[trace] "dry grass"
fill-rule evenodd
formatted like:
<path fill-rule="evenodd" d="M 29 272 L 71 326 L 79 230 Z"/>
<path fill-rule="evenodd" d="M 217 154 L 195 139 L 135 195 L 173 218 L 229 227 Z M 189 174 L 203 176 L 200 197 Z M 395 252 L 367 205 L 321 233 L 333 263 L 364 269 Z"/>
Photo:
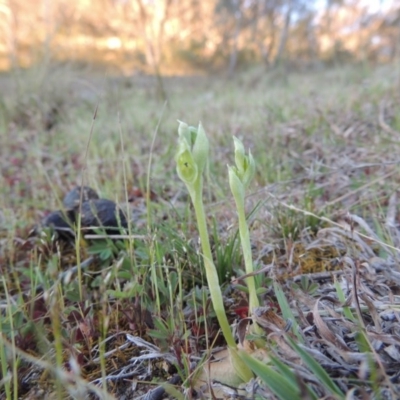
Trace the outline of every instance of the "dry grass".
<path fill-rule="evenodd" d="M 255 314 L 267 337 L 268 351 L 295 371 L 300 386 L 309 385 L 319 397 L 336 398 L 313 374 L 286 338 L 292 336 L 322 365 L 344 394 L 354 398 L 398 398 L 399 334 L 399 227 L 398 205 L 400 124 L 397 70 L 390 65 L 371 70 L 352 67 L 284 76 L 267 74 L 257 70 L 238 76 L 235 81 L 202 77 L 169 78 L 164 82 L 169 101 L 166 106 L 157 96 L 156 82 L 151 78 L 106 76 L 64 65 L 22 71 L 0 77 L 1 162 L 0 187 L 0 262 L 1 288 L 0 398 L 162 398 L 165 389 L 156 386 L 171 379 L 170 394 L 174 388 L 189 398 L 201 398 L 194 377 L 200 357 L 210 357 L 210 347 L 223 346 L 206 288 L 196 230 L 184 189 L 176 176 L 174 161 L 178 117 L 195 125 L 201 119 L 212 144 L 209 188 L 205 194 L 215 254 L 231 323 L 247 314 L 247 300 L 242 284 L 243 264 L 237 243 L 236 216 L 228 187 L 226 164 L 233 163 L 231 135 L 239 136 L 250 147 L 257 163 L 256 184 L 247 200 L 257 277 L 263 307 Z M 55 241 L 43 234 L 30 236 L 29 231 L 51 210 L 60 209 L 63 194 L 82 181 L 122 205 L 130 198 L 133 238 L 122 240 L 83 240 L 72 245 Z M 237 392 L 239 398 L 275 398 L 260 378 L 246 391 Z M 292 331 L 275 294 L 276 285 L 282 288 L 293 314 L 296 331 Z M 152 157 L 150 187 L 146 186 L 150 153 Z M 152 192 L 151 201 L 145 200 L 148 188 Z M 151 140 L 159 123 L 154 147 Z"/>

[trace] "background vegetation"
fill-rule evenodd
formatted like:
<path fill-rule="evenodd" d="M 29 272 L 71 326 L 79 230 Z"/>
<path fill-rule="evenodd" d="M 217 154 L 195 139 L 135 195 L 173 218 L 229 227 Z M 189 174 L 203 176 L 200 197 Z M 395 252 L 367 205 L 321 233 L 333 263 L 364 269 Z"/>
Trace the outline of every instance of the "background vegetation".
<path fill-rule="evenodd" d="M 81 62 L 95 62 L 113 67 L 122 72 L 142 71 L 162 73 L 187 72 L 195 70 L 210 71 L 223 68 L 232 74 L 236 68 L 257 63 L 272 66 L 282 62 L 299 67 L 325 62 L 350 61 L 392 61 L 399 52 L 399 7 L 395 1 L 332 0 L 322 1 L 282 0 L 210 0 L 206 1 L 188 0 L 181 1 L 167 0 L 148 1 L 140 0 L 98 0 L 93 2 L 80 0 L 64 1 L 35 0 L 28 2 L 21 0 L 3 0 L 0 4 L 0 66 L 4 68 L 27 66 L 44 57 Z"/>
<path fill-rule="evenodd" d="M 321 4 L 310 1 L 165 1 L 29 2 L 16 0 L 0 3 L 1 44 L 0 113 L 0 399 L 129 398 L 239 398 L 244 399 L 399 398 L 399 227 L 398 205 L 400 121 L 399 6 L 383 1 L 378 9 L 360 1 L 330 1 Z M 234 326 L 237 339 L 254 357 L 246 359 L 256 378 L 240 388 L 219 384 L 228 364 L 207 362 L 219 358 L 226 345 L 212 307 L 199 244 L 199 236 L 188 194 L 176 174 L 177 118 L 196 126 L 201 120 L 210 141 L 210 162 L 205 180 L 204 201 L 213 254 L 229 322 Z M 116 239 L 86 237 L 83 233 L 70 242 L 61 241 L 54 232 L 41 225 L 48 212 L 62 208 L 63 195 L 82 182 L 93 187 L 104 197 L 114 200 L 130 215 L 131 225 L 125 236 Z M 260 306 L 252 316 L 262 329 L 262 344 L 245 331 L 249 310 L 235 204 L 229 190 L 227 164 L 234 165 L 233 134 L 250 148 L 256 163 L 255 178 L 247 192 L 246 209 Z"/>

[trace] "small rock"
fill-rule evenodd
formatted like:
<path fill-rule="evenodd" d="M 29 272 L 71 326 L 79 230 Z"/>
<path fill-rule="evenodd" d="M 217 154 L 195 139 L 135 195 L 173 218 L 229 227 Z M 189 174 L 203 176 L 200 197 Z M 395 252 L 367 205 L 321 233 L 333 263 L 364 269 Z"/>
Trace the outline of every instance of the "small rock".
<path fill-rule="evenodd" d="M 99 196 L 95 190 L 87 186 L 77 186 L 66 194 L 63 200 L 63 204 L 66 210 L 72 210 L 78 208 L 80 203 L 81 197 L 82 195 L 82 203 L 86 202 L 90 200 L 99 199 Z"/>
<path fill-rule="evenodd" d="M 68 240 L 74 237 L 73 222 L 75 218 L 75 211 L 71 210 L 64 212 L 60 210 L 49 213 L 42 221 L 41 224 L 42 227 L 50 228 L 54 230 L 58 235 L 58 237 L 64 239 Z"/>
<path fill-rule="evenodd" d="M 57 234 L 58 239 L 70 240 L 74 239 L 80 212 L 80 226 L 85 233 L 98 233 L 88 228 L 104 228 L 104 232 L 108 234 L 113 234 L 118 233 L 120 228 L 126 228 L 128 225 L 126 215 L 116 203 L 107 199 L 100 199 L 96 191 L 90 187 L 84 186 L 82 187 L 78 186 L 67 193 L 63 200 L 65 211 L 59 210 L 50 213 L 41 221 L 41 227 L 52 228 Z M 82 205 L 79 207 L 81 197 L 82 195 Z"/>
<path fill-rule="evenodd" d="M 104 199 L 94 199 L 83 203 L 81 207 L 81 227 L 104 227 L 107 234 L 108 233 L 116 232 L 121 227 L 126 228 L 128 224 L 126 217 L 122 210 L 118 207 L 116 203 L 110 200 Z"/>

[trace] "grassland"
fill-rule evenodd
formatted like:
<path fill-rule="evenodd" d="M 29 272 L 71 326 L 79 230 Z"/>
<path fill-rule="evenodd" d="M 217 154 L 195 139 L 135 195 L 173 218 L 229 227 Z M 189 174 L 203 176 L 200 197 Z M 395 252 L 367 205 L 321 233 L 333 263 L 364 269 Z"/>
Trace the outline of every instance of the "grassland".
<path fill-rule="evenodd" d="M 67 65 L 42 66 L 0 75 L 0 274 L 1 278 L 0 301 L 0 399 L 35 398 L 145 398 L 163 398 L 165 388 L 157 386 L 169 380 L 170 398 L 201 398 L 196 379 L 200 359 L 210 357 L 211 349 L 225 347 L 209 299 L 194 216 L 184 185 L 178 179 L 175 167 L 178 118 L 196 126 L 201 120 L 212 144 L 204 198 L 215 260 L 230 322 L 245 321 L 248 311 L 247 294 L 241 278 L 244 269 L 237 231 L 237 218 L 228 183 L 227 164 L 234 164 L 232 134 L 240 138 L 256 159 L 256 175 L 246 201 L 259 296 L 262 307 L 255 318 L 264 331 L 265 351 L 287 366 L 272 362 L 272 369 L 296 371 L 291 380 L 301 398 L 346 398 L 399 398 L 399 253 L 398 206 L 400 127 L 398 67 L 392 65 L 375 68 L 348 66 L 334 69 L 292 73 L 255 69 L 230 80 L 219 77 L 170 77 L 163 79 L 167 101 L 159 97 L 155 78 L 145 76 L 117 77 Z M 64 193 L 82 183 L 94 187 L 102 196 L 119 202 L 132 215 L 131 237 L 123 240 L 86 240 L 80 237 L 71 245 L 56 240 L 48 230 L 41 231 L 38 224 L 49 211 L 60 209 Z M 259 372 L 251 387 L 240 391 L 223 386 L 226 398 L 279 398 Z M 326 370 L 336 392 L 290 343 L 291 336 Z"/>

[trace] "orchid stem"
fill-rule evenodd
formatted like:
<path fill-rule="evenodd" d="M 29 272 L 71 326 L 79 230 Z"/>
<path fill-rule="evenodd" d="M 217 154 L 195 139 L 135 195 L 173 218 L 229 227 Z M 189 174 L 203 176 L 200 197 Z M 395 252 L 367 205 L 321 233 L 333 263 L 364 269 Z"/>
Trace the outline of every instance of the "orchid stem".
<path fill-rule="evenodd" d="M 228 346 L 234 348 L 236 345 L 224 308 L 223 299 L 216 268 L 212 260 L 212 256 L 208 233 L 204 208 L 201 195 L 202 193 L 202 182 L 199 182 L 192 199 L 194 206 L 198 227 L 200 237 L 207 280 L 214 309 L 220 326 Z"/>
<path fill-rule="evenodd" d="M 237 206 L 237 211 L 239 222 L 239 229 L 240 237 L 244 259 L 245 264 L 246 274 L 251 274 L 254 272 L 252 256 L 249 230 L 246 218 L 244 209 Z M 254 276 L 249 276 L 245 279 L 249 292 L 249 312 L 252 313 L 255 308 L 259 307 L 259 302 L 256 290 L 255 280 Z"/>

